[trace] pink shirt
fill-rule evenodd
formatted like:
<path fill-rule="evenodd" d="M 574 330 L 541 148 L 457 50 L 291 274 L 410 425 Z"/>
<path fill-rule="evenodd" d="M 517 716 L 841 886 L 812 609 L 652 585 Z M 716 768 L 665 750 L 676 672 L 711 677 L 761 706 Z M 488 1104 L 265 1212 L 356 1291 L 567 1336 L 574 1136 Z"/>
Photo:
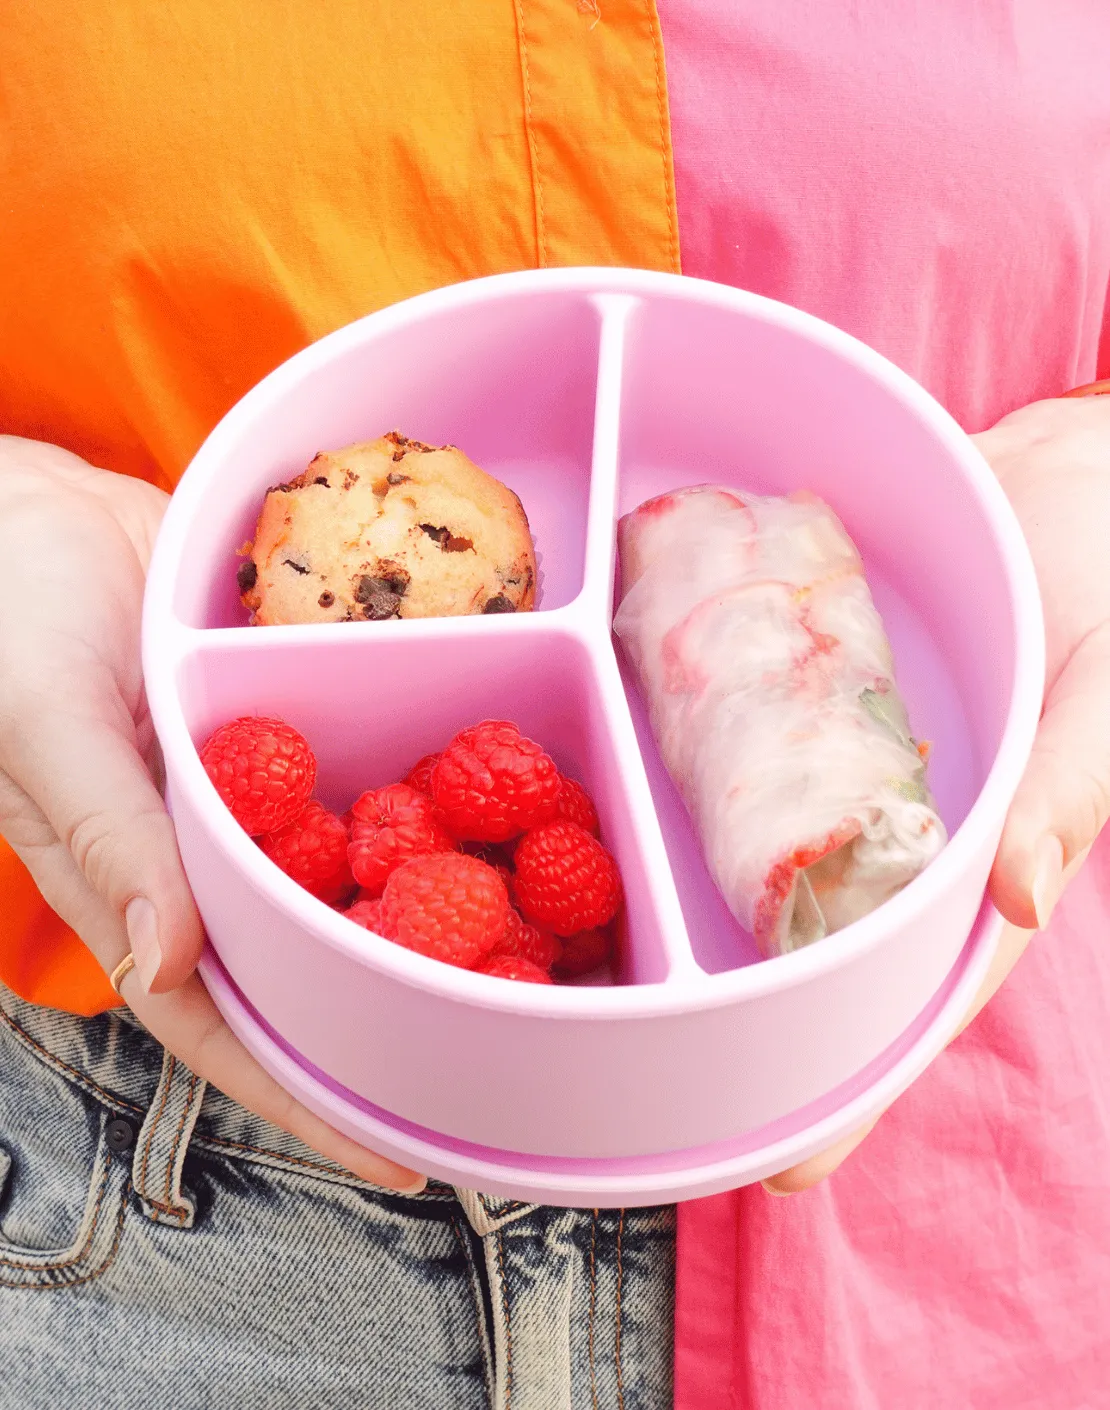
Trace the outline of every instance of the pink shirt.
<path fill-rule="evenodd" d="M 865 340 L 915 376 L 973 432 L 1016 407 L 1110 372 L 1110 3 L 1089 0 L 658 0 L 667 56 L 684 272 L 749 288 L 812 311 Z M 806 1195 L 776 1201 L 758 1187 L 685 1206 L 680 1212 L 676 1401 L 679 1410 L 1089 1410 L 1110 1405 L 1110 840 L 1106 837 L 1001 994 L 896 1107 L 837 1176 Z"/>

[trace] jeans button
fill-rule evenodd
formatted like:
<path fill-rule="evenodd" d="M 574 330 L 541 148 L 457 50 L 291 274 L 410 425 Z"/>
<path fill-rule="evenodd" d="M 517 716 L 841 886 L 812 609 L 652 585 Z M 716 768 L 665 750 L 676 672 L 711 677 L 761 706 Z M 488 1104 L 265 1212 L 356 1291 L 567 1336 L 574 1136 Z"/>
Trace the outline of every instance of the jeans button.
<path fill-rule="evenodd" d="M 133 1145 L 135 1138 L 135 1129 L 131 1122 L 123 1118 L 117 1117 L 108 1122 L 106 1128 L 106 1140 L 110 1150 L 116 1153 L 122 1153 L 126 1151 Z"/>

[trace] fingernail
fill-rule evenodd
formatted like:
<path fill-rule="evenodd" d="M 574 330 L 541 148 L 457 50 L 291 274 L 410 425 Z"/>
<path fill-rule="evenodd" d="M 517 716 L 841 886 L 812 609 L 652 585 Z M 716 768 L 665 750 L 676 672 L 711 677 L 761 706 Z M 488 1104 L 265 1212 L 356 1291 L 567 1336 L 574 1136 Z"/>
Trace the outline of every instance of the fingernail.
<path fill-rule="evenodd" d="M 125 910 L 125 921 L 130 947 L 135 960 L 135 968 L 144 989 L 149 993 L 162 963 L 162 954 L 159 946 L 157 916 L 154 906 L 144 897 L 136 897 L 129 902 Z"/>
<path fill-rule="evenodd" d="M 761 1184 L 766 1193 L 776 1198 L 790 1198 L 793 1192 L 778 1189 L 769 1184 L 767 1181 L 760 1181 Z"/>
<path fill-rule="evenodd" d="M 421 1176 L 412 1184 L 405 1186 L 395 1186 L 397 1193 L 408 1196 L 416 1195 L 422 1193 L 427 1185 L 427 1181 L 426 1177 Z"/>
<path fill-rule="evenodd" d="M 1063 889 L 1063 849 L 1059 838 L 1050 834 L 1042 839 L 1036 850 L 1032 896 L 1033 905 L 1039 929 L 1043 929 L 1047 926 Z"/>

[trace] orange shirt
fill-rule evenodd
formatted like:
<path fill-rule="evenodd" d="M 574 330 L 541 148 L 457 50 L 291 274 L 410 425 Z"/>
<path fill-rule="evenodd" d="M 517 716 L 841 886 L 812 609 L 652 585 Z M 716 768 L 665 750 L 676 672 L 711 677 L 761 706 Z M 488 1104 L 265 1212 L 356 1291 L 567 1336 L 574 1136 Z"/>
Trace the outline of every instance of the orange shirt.
<path fill-rule="evenodd" d="M 662 43 L 653 0 L 604 0 L 604 24 L 594 0 L 330 1 L 324 8 L 304 0 L 199 0 L 164 8 L 133 0 L 0 1 L 0 431 L 58 443 L 101 466 L 143 477 L 170 490 L 215 422 L 256 380 L 308 342 L 359 316 L 423 290 L 500 271 L 545 265 L 612 264 L 678 270 L 679 254 Z M 92 955 L 45 905 L 10 850 L 0 843 L 0 979 L 26 998 L 89 1015 L 117 1002 Z"/>

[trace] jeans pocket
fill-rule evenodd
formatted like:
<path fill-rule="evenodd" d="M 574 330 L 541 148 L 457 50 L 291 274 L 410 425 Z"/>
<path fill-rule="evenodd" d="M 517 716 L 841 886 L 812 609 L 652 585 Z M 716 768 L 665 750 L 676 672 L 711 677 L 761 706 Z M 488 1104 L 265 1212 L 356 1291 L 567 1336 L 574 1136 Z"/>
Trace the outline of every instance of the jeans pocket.
<path fill-rule="evenodd" d="M 7 1165 L 6 1189 L 0 1191 L 3 1208 L 17 1214 L 22 1232 L 20 1241 L 0 1236 L 0 1288 L 46 1289 L 90 1282 L 111 1265 L 120 1245 L 127 1206 L 128 1169 L 111 1154 L 105 1130 L 111 1114 L 102 1112 L 100 1132 L 89 1173 L 83 1206 L 75 1209 L 76 1231 L 62 1244 L 40 1246 L 29 1237 L 40 1205 L 35 1189 L 23 1189 L 17 1159 L 12 1157 L 11 1146 L 0 1131 L 0 1165 Z M 42 1222 L 47 1225 L 56 1211 L 42 1207 Z"/>
<path fill-rule="evenodd" d="M 130 1186 L 130 1161 L 113 1153 L 121 1146 L 121 1135 L 133 1138 L 135 1123 L 122 1120 L 108 1106 L 62 1075 L 9 1025 L 0 1025 L 0 1290 L 61 1287 L 89 1281 L 109 1266 L 118 1250 Z"/>

